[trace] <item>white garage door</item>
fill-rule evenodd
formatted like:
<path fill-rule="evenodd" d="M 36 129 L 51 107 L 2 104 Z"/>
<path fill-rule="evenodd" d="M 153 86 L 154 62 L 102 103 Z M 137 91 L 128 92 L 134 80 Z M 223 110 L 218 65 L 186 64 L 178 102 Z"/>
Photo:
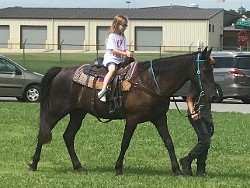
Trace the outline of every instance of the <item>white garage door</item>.
<path fill-rule="evenodd" d="M 160 46 L 162 42 L 162 27 L 136 27 L 135 30 L 135 50 L 140 51 L 158 51 L 160 50 Z"/>
<path fill-rule="evenodd" d="M 96 49 L 100 50 L 104 50 L 105 48 L 106 41 L 108 36 L 109 31 L 109 27 L 105 26 L 98 26 L 97 29 L 97 39 L 96 44 L 98 44 L 98 48 Z"/>
<path fill-rule="evenodd" d="M 85 27 L 83 26 L 60 26 L 59 29 L 59 38 L 58 42 L 62 44 L 61 49 L 72 50 L 83 50 L 84 41 L 85 39 Z M 59 48 L 60 50 L 60 45 Z"/>
<path fill-rule="evenodd" d="M 23 49 L 23 48 L 28 49 L 44 49 L 46 48 L 47 32 L 47 27 L 45 26 L 21 26 L 21 44 L 20 48 Z M 25 47 L 23 47 L 23 44 L 25 44 Z"/>
<path fill-rule="evenodd" d="M 0 26 L 0 48 L 6 48 L 8 47 L 9 33 L 9 26 Z"/>

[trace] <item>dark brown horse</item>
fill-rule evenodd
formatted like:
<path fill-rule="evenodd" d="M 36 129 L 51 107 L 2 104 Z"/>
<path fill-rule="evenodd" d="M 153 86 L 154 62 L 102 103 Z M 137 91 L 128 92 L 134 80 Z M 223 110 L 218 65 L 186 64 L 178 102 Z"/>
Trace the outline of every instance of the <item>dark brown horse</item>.
<path fill-rule="evenodd" d="M 126 119 L 126 123 L 119 156 L 116 162 L 115 168 L 117 176 L 123 174 L 123 160 L 134 132 L 138 124 L 144 122 L 149 121 L 154 124 L 168 151 L 171 160 L 172 170 L 175 175 L 182 175 L 176 156 L 173 143 L 167 125 L 167 118 L 166 114 L 169 108 L 170 101 L 170 97 L 189 80 L 204 91 L 205 97 L 210 98 L 214 93 L 214 83 L 212 66 L 210 64 L 210 58 L 211 48 L 208 52 L 206 47 L 201 53 L 196 52 L 191 54 L 177 56 L 173 57 L 156 59 L 151 61 L 138 63 L 137 75 L 132 81 L 132 86 L 129 92 L 124 92 L 124 114 L 117 113 L 109 114 L 109 105 L 98 100 L 96 95 L 96 111 L 101 118 L 110 119 Z M 60 120 L 68 114 L 70 115 L 70 120 L 63 136 L 75 171 L 85 171 L 77 156 L 75 151 L 74 144 L 75 136 L 79 129 L 86 114 L 88 113 L 95 115 L 91 109 L 91 99 L 93 96 L 93 89 L 88 88 L 72 81 L 73 74 L 78 67 L 68 68 L 64 68 L 56 67 L 51 69 L 45 74 L 41 84 L 40 121 L 40 127 L 38 137 L 38 141 L 35 153 L 32 162 L 29 166 L 31 170 L 37 170 L 37 166 L 40 159 L 42 145 L 51 141 L 52 137 L 51 131 Z"/>

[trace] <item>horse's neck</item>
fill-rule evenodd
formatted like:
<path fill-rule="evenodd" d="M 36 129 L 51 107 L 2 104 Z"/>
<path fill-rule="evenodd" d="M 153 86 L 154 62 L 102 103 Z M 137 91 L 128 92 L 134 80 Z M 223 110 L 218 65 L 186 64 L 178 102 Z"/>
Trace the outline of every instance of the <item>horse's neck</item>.
<path fill-rule="evenodd" d="M 162 94 L 166 96 L 170 96 L 174 94 L 176 92 L 189 80 L 190 80 L 190 74 L 193 68 L 192 64 L 187 63 L 183 63 L 183 64 L 179 70 L 178 71 L 178 72 L 169 71 L 161 74 L 160 77 L 161 82 L 160 83 L 160 87 L 162 91 Z"/>

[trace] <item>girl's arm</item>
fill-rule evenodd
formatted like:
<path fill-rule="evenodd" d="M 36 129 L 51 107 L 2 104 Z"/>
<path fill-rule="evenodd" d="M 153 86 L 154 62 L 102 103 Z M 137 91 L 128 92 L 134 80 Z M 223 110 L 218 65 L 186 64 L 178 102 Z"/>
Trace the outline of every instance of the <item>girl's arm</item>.
<path fill-rule="evenodd" d="M 128 50 L 124 51 L 119 50 L 117 49 L 113 49 L 112 52 L 117 55 L 120 55 L 130 57 L 132 56 L 132 52 Z"/>

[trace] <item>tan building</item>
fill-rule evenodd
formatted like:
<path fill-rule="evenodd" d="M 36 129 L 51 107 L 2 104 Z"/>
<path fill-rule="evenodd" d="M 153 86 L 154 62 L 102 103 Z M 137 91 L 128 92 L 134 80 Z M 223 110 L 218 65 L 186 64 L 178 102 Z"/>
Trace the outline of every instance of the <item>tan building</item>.
<path fill-rule="evenodd" d="M 129 20 L 129 26 L 125 34 L 127 37 L 127 42 L 130 46 L 131 50 L 138 51 L 194 51 L 199 47 L 208 46 L 216 49 L 220 48 L 222 44 L 223 26 L 223 9 L 204 9 L 195 7 L 173 6 L 164 6 L 160 7 L 139 8 L 131 9 L 95 8 L 31 8 L 13 7 L 0 9 L 0 50 L 20 50 L 24 49 L 39 51 L 56 51 L 60 49 L 67 50 L 92 51 L 100 50 L 104 49 L 105 41 L 108 34 L 108 29 L 114 16 L 119 14 L 126 15 Z"/>

